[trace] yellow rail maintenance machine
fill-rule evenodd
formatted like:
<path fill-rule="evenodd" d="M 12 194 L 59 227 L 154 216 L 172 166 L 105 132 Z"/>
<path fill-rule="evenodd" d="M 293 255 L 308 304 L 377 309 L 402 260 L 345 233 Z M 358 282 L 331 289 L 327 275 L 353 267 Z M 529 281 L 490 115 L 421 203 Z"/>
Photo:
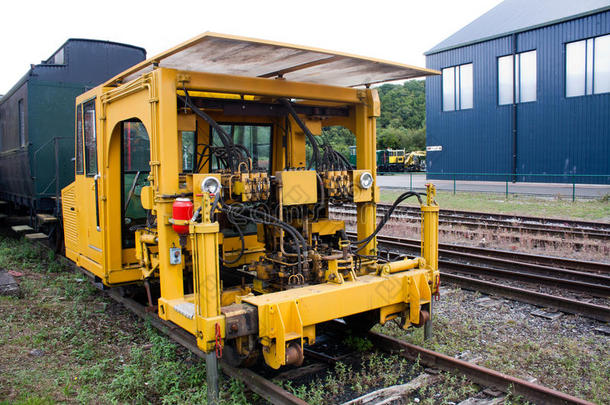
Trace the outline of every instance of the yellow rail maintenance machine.
<path fill-rule="evenodd" d="M 437 248 L 438 210 L 432 185 L 425 196 L 409 191 L 396 200 L 394 207 L 409 196 L 419 199 L 422 208 L 421 256 L 389 262 L 378 256 L 376 237 L 392 210 L 376 225 L 376 208 L 380 193 L 376 183 L 376 119 L 380 114 L 380 102 L 373 83 L 439 74 L 432 70 L 318 49 L 212 33 L 206 33 L 135 66 L 77 98 L 75 182 L 62 190 L 66 255 L 109 287 L 139 283 L 147 289 L 149 306 L 155 306 L 159 316 L 192 333 L 212 366 L 222 348 L 224 359 L 233 364 L 249 364 L 261 353 L 268 366 L 299 365 L 303 360 L 303 346 L 315 343 L 317 324 L 342 317 L 350 327 L 363 330 L 397 318 L 404 327 L 420 326 L 428 320 L 431 298 L 438 288 Z M 357 170 L 329 145 L 318 140 L 323 127 L 341 125 L 356 135 Z M 347 239 L 344 222 L 329 218 L 329 204 L 357 204 L 357 241 Z"/>

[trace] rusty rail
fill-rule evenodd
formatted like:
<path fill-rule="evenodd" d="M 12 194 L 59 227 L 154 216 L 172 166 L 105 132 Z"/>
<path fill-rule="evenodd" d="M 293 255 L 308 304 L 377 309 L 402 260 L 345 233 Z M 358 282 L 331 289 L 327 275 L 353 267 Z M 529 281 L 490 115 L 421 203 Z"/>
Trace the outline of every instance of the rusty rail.
<path fill-rule="evenodd" d="M 308 403 L 304 401 L 270 381 L 250 370 L 245 368 L 238 368 L 231 366 L 221 360 L 220 366 L 224 374 L 241 382 L 252 391 L 274 404 L 285 405 L 307 405 Z M 141 318 L 149 320 L 154 327 L 199 357 L 205 359 L 205 353 L 199 349 L 196 343 L 195 337 L 172 323 L 162 320 L 157 316 L 146 311 L 144 306 L 131 299 L 122 296 L 115 290 L 112 289 L 107 291 L 109 297 L 113 299 Z"/>
<path fill-rule="evenodd" d="M 375 345 L 383 350 L 396 352 L 410 360 L 416 360 L 428 367 L 434 367 L 449 371 L 458 371 L 468 377 L 471 381 L 484 386 L 493 387 L 503 392 L 509 392 L 522 396 L 535 403 L 546 404 L 570 404 L 591 405 L 590 402 L 550 388 L 508 375 L 427 349 L 381 334 L 369 331 L 368 337 Z"/>

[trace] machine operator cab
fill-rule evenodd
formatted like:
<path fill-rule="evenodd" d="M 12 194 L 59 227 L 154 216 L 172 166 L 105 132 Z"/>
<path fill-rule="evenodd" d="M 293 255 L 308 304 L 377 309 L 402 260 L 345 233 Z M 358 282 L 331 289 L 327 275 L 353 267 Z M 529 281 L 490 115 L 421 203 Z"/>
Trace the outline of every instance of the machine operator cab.
<path fill-rule="evenodd" d="M 404 328 L 425 323 L 432 294 L 438 290 L 437 243 L 438 208 L 431 185 L 426 196 L 407 191 L 398 201 L 417 197 L 422 209 L 422 256 L 389 261 L 379 255 L 375 237 L 386 221 L 377 224 L 376 148 L 375 122 L 381 111 L 377 92 L 369 84 L 431 75 L 439 72 L 395 63 L 300 46 L 211 33 L 206 33 L 137 65 L 77 98 L 76 129 L 76 181 L 62 191 L 66 255 L 107 285 L 143 285 L 159 316 L 193 333 L 201 350 L 211 354 L 222 345 L 225 359 L 238 364 L 248 364 L 260 354 L 271 368 L 303 362 L 303 345 L 314 344 L 317 324 L 341 317 L 366 328 L 399 317 Z M 323 127 L 341 125 L 355 135 L 354 164 L 320 139 Z M 329 217 L 330 204 L 356 203 L 357 209 L 356 237 L 348 238 L 345 222 Z"/>

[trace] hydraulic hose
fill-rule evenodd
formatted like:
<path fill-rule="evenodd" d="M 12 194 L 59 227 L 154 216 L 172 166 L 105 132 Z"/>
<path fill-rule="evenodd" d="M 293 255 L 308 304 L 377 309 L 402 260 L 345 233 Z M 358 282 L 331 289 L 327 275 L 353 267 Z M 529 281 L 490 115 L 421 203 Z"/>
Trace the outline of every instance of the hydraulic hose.
<path fill-rule="evenodd" d="M 421 197 L 422 194 L 413 191 L 409 191 L 402 194 L 397 198 L 381 220 L 372 234 L 365 238 L 361 240 L 350 243 L 353 245 L 362 245 L 355 250 L 358 252 L 364 248 L 379 232 L 383 228 L 398 205 L 405 200 L 411 197 L 416 197 L 421 205 L 423 201 Z"/>
<path fill-rule="evenodd" d="M 283 98 L 278 99 L 287 109 L 289 113 L 305 134 L 310 142 L 312 146 L 314 157 L 313 162 L 309 162 L 308 169 L 311 169 L 312 164 L 315 162 L 317 168 L 319 164 L 320 155 L 319 148 L 317 141 L 314 136 L 309 129 L 303 122 L 298 115 L 294 109 L 291 102 L 287 99 Z"/>

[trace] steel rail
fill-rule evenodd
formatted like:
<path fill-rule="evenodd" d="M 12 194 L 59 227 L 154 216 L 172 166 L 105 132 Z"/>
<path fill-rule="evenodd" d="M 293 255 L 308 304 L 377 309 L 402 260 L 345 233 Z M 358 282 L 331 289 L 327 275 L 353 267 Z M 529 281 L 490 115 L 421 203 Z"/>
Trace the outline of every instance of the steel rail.
<path fill-rule="evenodd" d="M 220 365 L 223 372 L 228 376 L 240 381 L 252 391 L 274 404 L 287 405 L 307 405 L 308 403 L 251 370 L 244 368 L 237 368 L 232 366 L 221 360 Z M 195 337 L 176 325 L 161 319 L 157 316 L 146 311 L 145 307 L 133 300 L 122 296 L 114 289 L 106 290 L 109 297 L 113 299 L 124 306 L 139 317 L 148 320 L 157 329 L 199 357 L 205 359 L 205 353 L 198 348 Z"/>
<path fill-rule="evenodd" d="M 586 272 L 591 275 L 601 275 L 600 280 L 610 279 L 610 263 L 587 261 L 583 261 L 575 259 L 540 255 L 515 251 L 501 250 L 471 246 L 445 243 L 439 243 L 439 254 L 446 255 L 459 255 L 470 254 L 478 256 L 482 261 L 486 256 L 497 262 L 502 259 L 512 262 L 518 262 L 545 267 L 558 268 L 569 270 Z M 405 248 L 420 249 L 421 245 L 420 240 L 383 235 L 379 235 L 377 238 L 379 242 L 398 243 L 403 244 Z M 352 232 L 348 232 L 348 236 L 357 236 Z"/>
<path fill-rule="evenodd" d="M 483 386 L 494 387 L 504 392 L 510 392 L 522 396 L 533 403 L 550 404 L 569 404 L 590 405 L 590 402 L 550 388 L 521 379 L 487 368 L 423 348 L 397 339 L 389 336 L 374 332 L 369 332 L 368 337 L 376 347 L 386 351 L 395 352 L 412 361 L 418 361 L 428 367 L 440 368 L 446 371 L 458 371 L 466 376 L 472 381 Z"/>
<path fill-rule="evenodd" d="M 597 295 L 610 296 L 610 276 L 562 268 L 552 267 L 522 261 L 518 258 L 511 260 L 454 251 L 439 249 L 439 262 L 448 267 L 452 266 L 470 270 L 478 270 L 479 274 L 483 272 L 491 273 L 496 272 L 500 275 L 508 275 L 507 270 L 511 270 L 515 277 L 527 276 L 534 280 L 551 283 L 555 281 L 567 288 L 574 285 L 576 289 L 583 287 L 578 291 L 593 292 L 592 287 Z M 383 246 L 390 246 L 403 251 L 407 250 L 415 252 L 420 250 L 419 244 L 415 245 L 402 242 L 396 238 L 388 238 L 380 236 L 377 241 Z M 480 267 L 480 264 L 497 267 L 493 268 L 487 267 Z M 474 261 L 479 266 L 473 266 Z M 454 258 L 452 261 L 447 258 Z"/>
<path fill-rule="evenodd" d="M 595 226 L 578 225 L 567 221 L 550 222 L 542 218 L 510 216 L 497 216 L 497 214 L 483 213 L 472 213 L 465 211 L 454 211 L 448 212 L 441 210 L 439 214 L 439 222 L 442 224 L 461 225 L 467 228 L 483 228 L 488 229 L 499 228 L 514 232 L 543 233 L 562 236 L 570 235 L 576 238 L 584 238 L 605 240 L 610 238 L 610 225 L 602 223 L 591 223 Z M 420 215 L 419 207 L 405 206 L 400 206 L 395 209 L 395 214 L 402 214 L 414 220 L 418 220 Z M 344 209 L 334 208 L 335 211 L 347 213 L 355 212 L 353 205 L 345 204 Z M 384 213 L 390 206 L 386 204 L 377 204 L 378 213 Z"/>
<path fill-rule="evenodd" d="M 514 223 L 537 224 L 565 228 L 576 228 L 586 230 L 597 230 L 606 233 L 610 233 L 610 223 L 589 221 L 585 221 L 564 219 L 558 219 L 539 217 L 508 214 L 490 213 L 486 212 L 468 211 L 441 209 L 439 215 L 449 217 L 461 217 L 476 218 L 491 221 L 502 221 L 508 223 Z M 420 211 L 419 207 L 413 206 L 401 206 L 400 209 L 408 210 L 416 214 Z M 379 203 L 378 206 L 383 208 L 391 206 L 390 204 Z"/>
<path fill-rule="evenodd" d="M 487 276 L 498 278 L 534 283 L 538 282 L 545 286 L 551 286 L 575 292 L 584 292 L 595 296 L 604 297 L 610 296 L 610 286 L 573 280 L 568 280 L 560 278 L 546 276 L 525 272 L 486 267 L 482 267 L 478 265 L 443 260 L 439 260 L 439 266 L 443 275 L 447 272 L 456 273 L 465 273 L 470 275 Z"/>
<path fill-rule="evenodd" d="M 508 259 L 512 261 L 517 260 L 523 262 L 545 266 L 556 267 L 596 273 L 601 274 L 610 274 L 610 263 L 576 260 L 578 259 L 565 258 L 505 250 L 499 250 L 479 247 L 458 245 L 454 244 L 441 243 L 438 247 L 447 253 L 453 251 L 476 254 L 477 255 Z M 420 241 L 413 240 L 419 247 Z"/>
<path fill-rule="evenodd" d="M 603 222 L 588 221 L 564 219 L 559 219 L 519 215 L 494 213 L 492 214 L 484 212 L 470 211 L 450 210 L 444 209 L 442 211 L 444 215 L 455 216 L 467 216 L 473 218 L 492 218 L 497 220 L 501 220 L 509 222 L 539 223 L 539 224 L 564 227 L 580 228 L 585 229 L 601 230 L 606 232 L 610 232 L 610 224 Z"/>
<path fill-rule="evenodd" d="M 542 293 L 528 289 L 519 288 L 498 283 L 440 271 L 442 275 L 441 280 L 458 284 L 465 288 L 496 295 L 526 303 L 532 304 L 537 306 L 550 307 L 566 313 L 577 314 L 589 318 L 605 322 L 610 322 L 610 307 L 600 305 L 563 297 Z"/>
<path fill-rule="evenodd" d="M 551 307 L 566 313 L 577 314 L 589 318 L 605 322 L 610 322 L 610 307 L 586 302 L 569 298 L 561 297 L 532 290 L 510 286 L 499 283 L 452 273 L 441 267 L 441 280 L 452 282 L 461 286 L 466 289 L 470 288 L 484 293 L 493 294 L 507 298 L 539 306 Z M 479 275 L 484 275 L 482 271 L 489 270 L 486 268 L 481 268 Z M 383 237 L 378 237 L 378 241 L 383 243 Z M 456 263 L 451 262 L 450 266 L 456 266 Z M 513 275 L 514 279 L 520 275 Z M 499 274 L 498 270 L 495 275 Z"/>

